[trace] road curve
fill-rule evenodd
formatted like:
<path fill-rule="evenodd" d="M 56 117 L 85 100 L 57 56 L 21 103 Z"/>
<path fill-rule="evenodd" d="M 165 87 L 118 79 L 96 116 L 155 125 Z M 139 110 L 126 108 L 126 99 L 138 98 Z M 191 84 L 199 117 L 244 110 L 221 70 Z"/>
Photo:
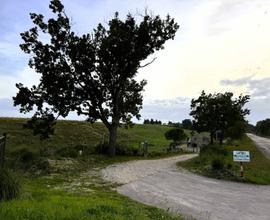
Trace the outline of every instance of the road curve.
<path fill-rule="evenodd" d="M 270 139 L 261 137 L 250 133 L 247 134 L 249 138 L 251 138 L 256 145 L 266 156 L 266 157 L 270 159 Z"/>
<path fill-rule="evenodd" d="M 177 157 L 157 160 L 134 161 L 111 166 L 102 171 L 104 179 L 125 184 L 117 188 L 118 192 L 140 202 L 168 210 L 173 213 L 180 213 L 185 216 L 205 220 L 237 220 L 241 219 L 250 220 L 270 220 L 270 187 L 224 181 L 212 179 L 192 174 L 186 171 L 177 169 L 175 164 L 177 160 L 184 160 L 193 157 L 185 155 L 185 157 L 181 156 Z M 124 177 L 127 176 L 128 181 Z"/>

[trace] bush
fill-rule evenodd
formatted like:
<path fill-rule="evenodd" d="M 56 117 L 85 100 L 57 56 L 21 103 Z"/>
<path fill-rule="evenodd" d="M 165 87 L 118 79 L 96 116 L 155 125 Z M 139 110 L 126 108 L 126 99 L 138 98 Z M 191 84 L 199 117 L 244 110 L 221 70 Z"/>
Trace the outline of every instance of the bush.
<path fill-rule="evenodd" d="M 18 152 L 19 154 L 19 160 L 24 163 L 27 163 L 33 161 L 35 157 L 33 153 L 33 152 L 30 151 L 24 148 L 22 149 Z"/>
<path fill-rule="evenodd" d="M 211 161 L 211 166 L 213 170 L 223 170 L 224 166 L 224 161 L 220 159 L 215 159 Z"/>
<path fill-rule="evenodd" d="M 19 183 L 9 171 L 5 169 L 0 169 L 0 201 L 13 199 L 18 197 L 20 192 L 20 187 Z"/>
<path fill-rule="evenodd" d="M 122 145 L 118 143 L 117 145 L 116 143 L 116 155 L 120 155 L 133 156 L 138 156 L 140 153 L 138 148 L 134 147 L 129 147 Z M 105 144 L 98 144 L 95 148 L 95 152 L 99 154 L 108 154 L 109 146 L 108 142 L 103 143 Z"/>
<path fill-rule="evenodd" d="M 74 158 L 78 157 L 79 152 L 80 151 L 76 149 L 71 147 L 65 147 L 63 148 L 62 148 L 56 151 L 56 155 L 58 155 L 62 157 L 67 157 Z"/>

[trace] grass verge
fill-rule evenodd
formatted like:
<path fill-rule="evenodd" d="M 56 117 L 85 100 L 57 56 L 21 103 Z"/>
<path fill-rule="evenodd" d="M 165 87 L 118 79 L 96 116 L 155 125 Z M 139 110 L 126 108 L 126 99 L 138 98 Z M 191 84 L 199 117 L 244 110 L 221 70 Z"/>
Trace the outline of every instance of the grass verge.
<path fill-rule="evenodd" d="M 228 180 L 258 184 L 270 184 L 270 160 L 266 158 L 262 152 L 257 148 L 251 139 L 245 136 L 241 139 L 233 142 L 229 144 L 224 144 L 223 146 L 219 146 L 218 144 L 206 146 L 204 149 L 202 149 L 198 157 L 192 159 L 187 161 L 179 162 L 177 166 L 187 169 L 192 172 L 209 177 Z M 244 178 L 240 177 L 240 162 L 233 162 L 233 158 L 232 153 L 235 150 L 239 150 L 250 151 L 251 157 L 251 162 L 247 163 L 244 163 Z"/>
<path fill-rule="evenodd" d="M 86 219 L 95 220 L 119 220 L 123 219 L 156 220 L 163 219 L 174 220 L 181 219 L 181 217 L 172 216 L 165 211 L 157 208 L 141 204 L 119 194 L 112 189 L 117 186 L 105 181 L 99 176 L 100 169 L 112 163 L 125 161 L 136 158 L 119 157 L 93 156 L 94 157 L 75 159 L 65 159 L 54 161 L 51 174 L 36 176 L 27 176 L 22 173 L 17 173 L 23 184 L 21 198 L 14 200 L 0 203 L 0 219 L 11 220 L 52 220 L 56 219 L 61 220 L 63 219 L 68 220 Z"/>

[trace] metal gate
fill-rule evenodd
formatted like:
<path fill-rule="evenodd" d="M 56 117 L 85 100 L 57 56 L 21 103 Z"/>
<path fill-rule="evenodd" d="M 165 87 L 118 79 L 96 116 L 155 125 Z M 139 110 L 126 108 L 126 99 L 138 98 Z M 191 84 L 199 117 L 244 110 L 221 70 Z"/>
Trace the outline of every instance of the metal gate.
<path fill-rule="evenodd" d="M 6 138 L 6 134 L 2 134 L 4 135 L 0 137 L 0 168 L 3 168 L 4 166 L 5 154 Z"/>

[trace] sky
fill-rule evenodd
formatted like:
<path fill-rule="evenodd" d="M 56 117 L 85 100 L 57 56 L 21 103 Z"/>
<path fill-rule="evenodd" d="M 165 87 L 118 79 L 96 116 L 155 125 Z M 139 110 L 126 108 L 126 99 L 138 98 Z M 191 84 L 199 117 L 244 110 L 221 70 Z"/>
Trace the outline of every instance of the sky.
<path fill-rule="evenodd" d="M 143 13 L 146 9 L 151 13 L 165 17 L 168 13 L 176 20 L 180 27 L 174 40 L 167 41 L 164 49 L 154 54 L 155 62 L 139 71 L 137 80 L 146 79 L 148 83 L 143 94 L 144 98 L 143 108 L 141 111 L 142 119 L 152 118 L 164 121 L 180 121 L 189 117 L 191 99 L 199 96 L 202 90 L 213 93 L 230 91 L 237 95 L 250 95 L 251 99 L 247 106 L 251 110 L 251 114 L 246 118 L 254 124 L 259 120 L 270 118 L 270 9 L 270 0 L 135 0 L 75 0 L 62 0 L 67 15 L 72 18 L 72 28 L 77 34 L 90 33 L 100 22 L 104 23 L 111 19 L 117 10 L 123 19 L 129 12 L 135 15 Z M 26 85 L 31 86 L 38 83 L 38 75 L 28 67 L 29 56 L 23 53 L 18 46 L 22 41 L 19 35 L 33 26 L 29 16 L 30 11 L 43 14 L 48 18 L 52 15 L 48 7 L 49 0 L 38 1 L 34 0 L 0 0 L 0 116 L 17 117 L 24 117 L 12 103 L 12 96 L 16 95 L 15 83 L 21 82 Z M 71 114 L 68 118 L 77 119 L 76 114 Z"/>

